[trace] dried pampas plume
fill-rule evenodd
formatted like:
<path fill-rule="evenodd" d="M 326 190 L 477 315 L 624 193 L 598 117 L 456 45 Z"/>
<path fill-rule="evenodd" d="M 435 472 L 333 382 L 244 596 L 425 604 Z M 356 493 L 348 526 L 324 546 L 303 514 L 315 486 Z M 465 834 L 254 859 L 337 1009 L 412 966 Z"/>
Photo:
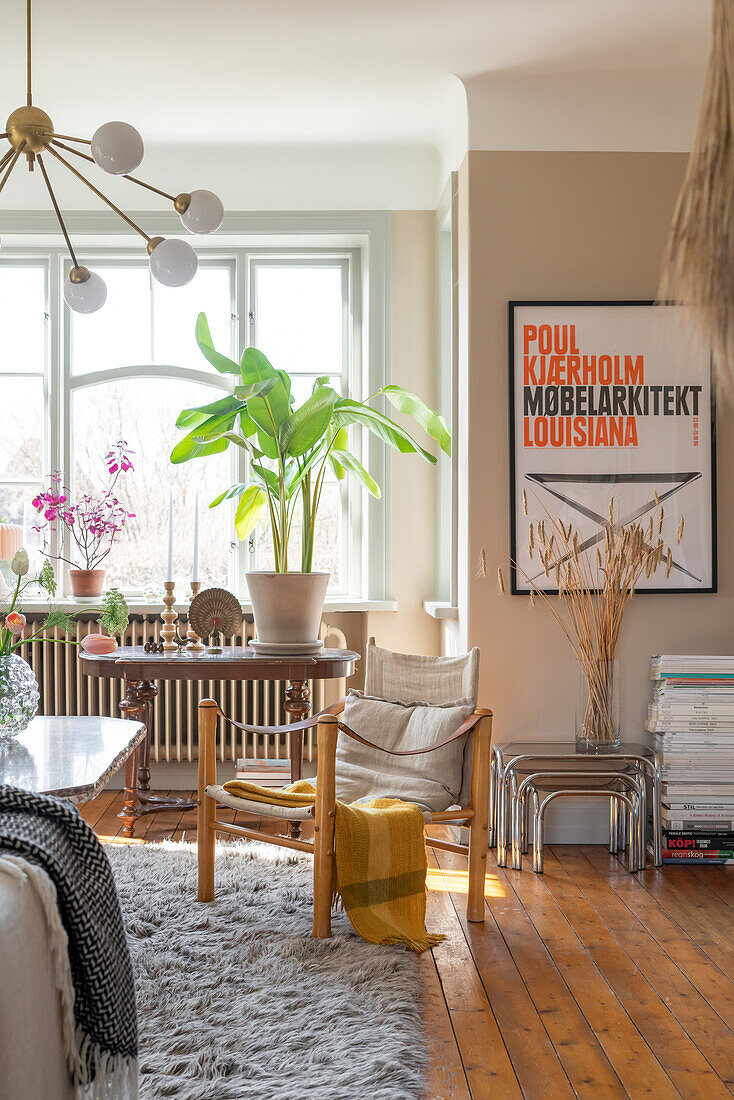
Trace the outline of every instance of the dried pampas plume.
<path fill-rule="evenodd" d="M 484 546 L 482 546 L 480 552 L 479 559 L 479 563 L 477 571 L 477 579 L 487 577 L 488 573 L 487 560 L 487 554 Z"/>
<path fill-rule="evenodd" d="M 705 347 L 710 345 L 718 377 L 731 393 L 734 382 L 734 210 L 734 0 L 713 0 L 713 39 L 706 80 L 693 147 L 675 210 L 662 266 L 658 298 L 659 302 L 677 302 L 687 306 L 692 329 Z"/>

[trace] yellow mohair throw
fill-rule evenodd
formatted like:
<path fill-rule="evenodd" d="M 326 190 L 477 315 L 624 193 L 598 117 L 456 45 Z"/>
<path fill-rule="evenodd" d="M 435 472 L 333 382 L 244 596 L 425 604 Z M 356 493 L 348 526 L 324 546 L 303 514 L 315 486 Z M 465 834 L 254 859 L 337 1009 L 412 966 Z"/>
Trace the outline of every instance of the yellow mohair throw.
<path fill-rule="evenodd" d="M 425 926 L 427 857 L 425 847 L 423 814 L 416 805 L 391 798 L 382 798 L 348 805 L 336 802 L 334 895 L 342 904 L 355 931 L 367 941 L 382 945 L 404 943 L 417 953 L 427 950 L 446 937 L 427 933 Z M 229 794 L 260 802 L 286 807 L 305 807 L 315 803 L 315 787 L 305 779 L 281 790 L 268 789 L 244 781 L 234 780 L 223 785 Z"/>

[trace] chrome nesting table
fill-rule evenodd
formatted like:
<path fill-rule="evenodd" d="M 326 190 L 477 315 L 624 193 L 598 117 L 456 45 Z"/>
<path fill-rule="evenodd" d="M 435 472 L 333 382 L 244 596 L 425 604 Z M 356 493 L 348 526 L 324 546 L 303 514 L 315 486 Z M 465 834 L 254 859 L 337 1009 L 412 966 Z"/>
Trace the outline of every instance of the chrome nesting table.
<path fill-rule="evenodd" d="M 640 743 L 622 742 L 619 747 L 595 753 L 579 751 L 574 741 L 562 742 L 519 741 L 493 747 L 491 763 L 490 808 L 490 844 L 496 844 L 498 866 L 506 867 L 510 851 L 514 867 L 521 865 L 521 852 L 527 848 L 529 830 L 526 812 L 532 799 L 534 809 L 540 811 L 542 843 L 542 816 L 545 805 L 564 794 L 582 796 L 604 794 L 610 801 L 610 851 L 615 852 L 630 843 L 630 868 L 636 869 L 645 865 L 648 786 L 652 811 L 652 853 L 655 866 L 662 864 L 662 805 L 661 766 L 659 758 L 652 749 Z M 553 792 L 553 799 L 545 798 L 541 804 L 532 791 L 537 789 Z M 533 778 L 525 784 L 520 794 L 520 786 L 529 777 Z M 632 837 L 633 825 L 638 831 Z"/>

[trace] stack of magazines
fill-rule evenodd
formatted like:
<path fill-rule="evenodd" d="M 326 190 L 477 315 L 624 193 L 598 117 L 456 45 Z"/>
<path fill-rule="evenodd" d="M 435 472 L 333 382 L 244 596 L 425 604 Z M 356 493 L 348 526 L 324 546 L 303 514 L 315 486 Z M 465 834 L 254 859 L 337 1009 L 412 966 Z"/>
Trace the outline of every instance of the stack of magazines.
<path fill-rule="evenodd" d="M 669 864 L 717 864 L 734 863 L 734 657 L 713 655 L 663 655 L 652 658 L 650 677 L 654 684 L 653 699 L 648 711 L 647 730 L 653 735 L 653 747 L 661 754 L 663 790 L 663 861 Z"/>
<path fill-rule="evenodd" d="M 261 758 L 238 758 L 236 769 L 236 778 L 242 780 L 268 788 L 280 788 L 290 783 L 291 773 L 289 759 Z"/>

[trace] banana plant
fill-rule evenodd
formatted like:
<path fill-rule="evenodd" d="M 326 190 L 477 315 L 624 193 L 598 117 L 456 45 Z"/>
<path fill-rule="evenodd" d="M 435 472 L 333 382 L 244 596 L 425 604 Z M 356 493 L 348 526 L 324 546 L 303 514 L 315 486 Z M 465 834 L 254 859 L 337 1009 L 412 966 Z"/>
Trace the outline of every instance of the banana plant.
<path fill-rule="evenodd" d="M 296 409 L 289 374 L 275 369 L 262 352 L 251 347 L 244 349 L 238 364 L 214 349 L 206 314 L 200 312 L 196 325 L 196 341 L 205 358 L 219 373 L 233 376 L 233 393 L 207 405 L 183 410 L 175 425 L 187 432 L 172 450 L 171 461 L 176 464 L 222 452 L 233 445 L 247 452 L 251 480 L 230 486 L 209 504 L 212 509 L 228 499 L 238 499 L 234 525 L 239 539 L 247 538 L 266 514 L 271 527 L 276 572 L 288 572 L 288 547 L 293 520 L 300 502 L 302 514 L 301 572 L 312 571 L 316 523 L 327 471 L 331 470 L 339 481 L 351 476 L 375 498 L 381 498 L 380 486 L 355 455 L 350 444 L 350 432 L 365 430 L 402 454 L 416 454 L 434 465 L 437 458 L 402 427 L 371 403 L 383 398 L 396 410 L 410 417 L 449 456 L 452 442 L 444 419 L 414 394 L 397 385 L 386 385 L 363 402 L 341 395 L 330 386 L 328 376 L 316 378 L 311 395 Z"/>

